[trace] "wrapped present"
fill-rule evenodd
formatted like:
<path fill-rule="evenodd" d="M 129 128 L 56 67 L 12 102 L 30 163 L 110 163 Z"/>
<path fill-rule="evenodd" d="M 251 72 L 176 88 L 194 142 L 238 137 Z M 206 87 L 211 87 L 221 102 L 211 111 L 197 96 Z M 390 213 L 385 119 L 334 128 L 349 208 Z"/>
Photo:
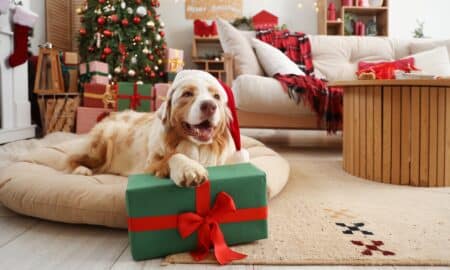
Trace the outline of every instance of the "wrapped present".
<path fill-rule="evenodd" d="M 108 84 L 109 82 L 108 74 L 109 70 L 108 64 L 103 62 L 97 61 L 92 61 L 87 64 L 83 63 L 79 65 L 80 78 L 83 83 L 88 83 L 86 82 L 101 84 Z"/>
<path fill-rule="evenodd" d="M 184 66 L 184 52 L 185 51 L 176 49 L 168 48 L 166 51 L 166 66 L 165 70 L 168 72 L 172 72 L 176 73 L 182 70 Z"/>
<path fill-rule="evenodd" d="M 77 110 L 76 129 L 76 133 L 79 134 L 88 133 L 101 119 L 104 114 L 108 114 L 112 111 L 111 109 L 97 108 L 82 107 L 78 107 Z"/>
<path fill-rule="evenodd" d="M 86 83 L 83 95 L 83 106 L 87 107 L 96 108 L 109 108 L 114 109 L 116 101 L 115 98 L 115 94 L 112 89 L 110 85 L 99 84 L 91 83 Z"/>
<path fill-rule="evenodd" d="M 63 52 L 62 59 L 62 63 L 66 65 L 74 65 L 76 66 L 80 64 L 80 60 L 79 55 L 77 52 Z"/>
<path fill-rule="evenodd" d="M 116 84 L 117 88 L 115 92 L 117 93 L 116 98 L 116 110 L 119 111 L 127 110 L 129 109 L 141 112 L 150 112 L 153 108 L 152 104 L 154 100 L 152 93 L 152 84 L 140 84 L 129 82 L 120 82 Z"/>
<path fill-rule="evenodd" d="M 154 87 L 153 92 L 155 100 L 154 99 L 153 106 L 153 111 L 154 111 L 158 110 L 161 105 L 166 99 L 167 93 L 170 87 L 170 84 L 164 83 L 158 83 L 154 85 Z"/>
<path fill-rule="evenodd" d="M 195 189 L 189 188 L 179 188 L 169 179 L 162 179 L 148 175 L 135 175 L 129 176 L 126 197 L 129 237 L 132 255 L 135 260 L 151 259 L 185 251 L 192 251 L 193 258 L 200 261 L 207 255 L 211 247 L 215 247 L 214 254 L 220 264 L 226 264 L 233 260 L 245 257 L 245 255 L 233 251 L 227 246 L 251 242 L 268 237 L 267 220 L 267 202 L 265 173 L 249 163 L 241 164 L 208 168 L 210 180 Z"/>

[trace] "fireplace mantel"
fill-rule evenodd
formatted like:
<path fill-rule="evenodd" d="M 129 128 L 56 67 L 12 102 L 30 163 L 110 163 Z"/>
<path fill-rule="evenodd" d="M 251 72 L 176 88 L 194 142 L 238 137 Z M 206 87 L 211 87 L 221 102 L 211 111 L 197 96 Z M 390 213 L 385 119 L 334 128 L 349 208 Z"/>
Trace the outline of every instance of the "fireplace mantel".
<path fill-rule="evenodd" d="M 28 96 L 28 71 L 27 62 L 14 68 L 9 67 L 5 61 L 13 51 L 13 33 L 8 29 L 4 27 L 0 29 L 0 60 L 0 86 L 0 144 L 23 139 L 31 138 L 35 136 L 35 126 L 31 124 L 31 108 Z M 0 15 L 0 22 L 8 21 L 5 16 L 9 17 L 8 13 Z M 28 1 L 23 1 L 24 6 L 28 6 Z"/>

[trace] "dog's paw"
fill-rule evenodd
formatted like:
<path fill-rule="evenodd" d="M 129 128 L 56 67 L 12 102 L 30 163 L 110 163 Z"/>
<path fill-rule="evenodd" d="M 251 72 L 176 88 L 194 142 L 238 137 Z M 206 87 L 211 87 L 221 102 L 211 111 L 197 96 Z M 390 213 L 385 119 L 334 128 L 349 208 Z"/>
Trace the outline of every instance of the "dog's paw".
<path fill-rule="evenodd" d="M 83 166 L 79 166 L 71 173 L 73 174 L 80 175 L 89 176 L 93 175 L 92 169 L 91 171 L 89 168 Z"/>
<path fill-rule="evenodd" d="M 208 178 L 208 173 L 206 169 L 202 165 L 195 161 L 184 157 L 179 158 L 175 157 L 175 159 L 171 162 L 174 166 L 171 167 L 170 172 L 171 179 L 174 181 L 177 186 L 184 187 L 195 187 L 205 182 Z"/>

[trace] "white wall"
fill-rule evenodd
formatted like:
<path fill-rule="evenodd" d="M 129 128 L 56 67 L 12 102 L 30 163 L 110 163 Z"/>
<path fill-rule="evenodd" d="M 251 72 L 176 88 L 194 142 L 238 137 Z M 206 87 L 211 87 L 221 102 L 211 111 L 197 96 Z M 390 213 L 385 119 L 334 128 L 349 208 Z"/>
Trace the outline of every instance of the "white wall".
<path fill-rule="evenodd" d="M 450 18 L 449 14 L 450 8 L 450 0 L 389 0 L 390 8 L 390 35 L 393 36 L 403 38 L 408 38 L 412 36 L 412 33 L 417 26 L 416 20 L 419 19 L 425 22 L 424 32 L 426 37 L 439 38 L 450 38 Z"/>
<path fill-rule="evenodd" d="M 425 32 L 426 36 L 434 38 L 450 38 L 450 16 L 447 14 L 450 9 L 450 0 L 390 0 L 390 35 L 394 37 L 404 38 L 408 38 L 412 37 L 412 32 L 416 27 L 416 19 L 420 19 L 425 21 Z M 270 11 L 280 17 L 280 23 L 288 25 L 289 29 L 313 34 L 317 34 L 317 14 L 314 6 L 315 0 L 243 0 L 243 12 L 245 16 L 251 16 L 263 9 Z M 192 20 L 186 20 L 184 10 L 184 0 L 161 0 L 161 6 L 159 12 L 166 26 L 167 40 L 169 47 L 184 49 L 188 66 L 190 66 L 189 56 L 191 52 L 192 35 L 193 29 L 192 24 Z M 31 8 L 40 15 L 40 19 L 35 29 L 35 36 L 32 41 L 34 52 L 38 44 L 45 42 L 45 1 L 40 0 L 31 1 Z M 298 8 L 298 3 L 302 3 L 302 8 Z"/>

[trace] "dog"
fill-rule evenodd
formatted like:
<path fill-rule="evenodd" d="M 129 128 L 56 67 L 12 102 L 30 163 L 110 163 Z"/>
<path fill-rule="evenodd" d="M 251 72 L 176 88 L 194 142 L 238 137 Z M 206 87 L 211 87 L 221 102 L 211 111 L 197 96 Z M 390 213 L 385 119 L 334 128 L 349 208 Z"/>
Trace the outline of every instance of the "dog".
<path fill-rule="evenodd" d="M 179 187 L 196 187 L 208 179 L 208 174 L 205 167 L 221 165 L 246 161 L 248 158 L 244 151 L 243 158 L 236 158 L 237 148 L 235 140 L 231 133 L 229 126 L 234 121 L 232 112 L 228 106 L 229 96 L 222 84 L 209 74 L 202 71 L 186 70 L 179 73 L 176 77 L 168 92 L 166 100 L 155 113 L 140 113 L 132 111 L 128 111 L 113 113 L 99 122 L 84 139 L 84 147 L 80 148 L 81 152 L 71 154 L 68 161 L 69 171 L 74 174 L 88 175 L 104 173 L 115 174 L 125 176 L 138 173 L 150 173 L 160 177 L 170 177 Z"/>

